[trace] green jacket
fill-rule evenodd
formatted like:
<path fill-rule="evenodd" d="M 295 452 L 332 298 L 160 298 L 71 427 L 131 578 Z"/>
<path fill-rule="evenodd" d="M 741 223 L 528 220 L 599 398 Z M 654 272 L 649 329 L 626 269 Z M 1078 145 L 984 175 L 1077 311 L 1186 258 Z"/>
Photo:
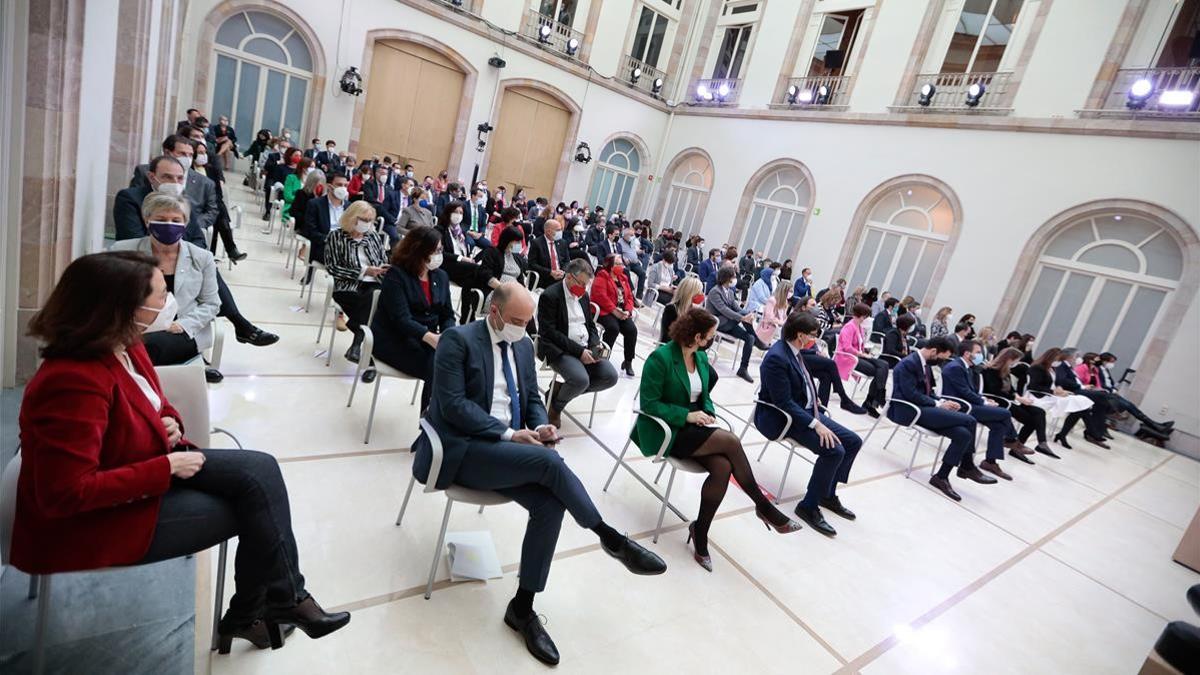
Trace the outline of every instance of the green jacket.
<path fill-rule="evenodd" d="M 294 172 L 288 175 L 283 186 L 282 195 L 284 201 L 284 205 L 281 211 L 281 218 L 285 220 L 290 216 L 290 209 L 295 195 L 303 186 L 301 180 Z"/>
<path fill-rule="evenodd" d="M 643 368 L 640 389 L 640 407 L 643 412 L 665 421 L 672 432 L 666 455 L 671 455 L 670 450 L 678 431 L 685 426 L 687 415 L 691 412 L 689 376 L 683 359 L 681 347 L 676 342 L 672 341 L 657 348 L 647 359 Z M 639 414 L 630 437 L 646 457 L 656 455 L 662 443 L 663 431 L 659 423 Z M 695 356 L 696 367 L 703 383 L 703 391 L 699 399 L 703 408 L 709 414 L 715 414 L 715 408 L 710 397 L 713 375 L 708 363 L 707 354 L 703 351 L 696 351 Z"/>

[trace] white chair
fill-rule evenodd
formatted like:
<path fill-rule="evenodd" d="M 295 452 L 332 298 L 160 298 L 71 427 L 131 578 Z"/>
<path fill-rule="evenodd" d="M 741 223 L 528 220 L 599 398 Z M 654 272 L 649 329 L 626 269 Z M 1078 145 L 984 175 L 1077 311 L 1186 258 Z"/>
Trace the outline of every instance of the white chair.
<path fill-rule="evenodd" d="M 855 370 L 852 369 L 849 374 L 849 379 L 853 380 L 854 384 L 851 393 L 851 398 L 856 398 L 859 390 L 865 379 L 863 375 Z M 857 355 L 845 351 L 837 350 L 834 355 L 842 355 L 855 360 L 857 364 Z"/>
<path fill-rule="evenodd" d="M 727 342 L 733 345 L 734 351 L 732 363 L 736 365 L 740 364 L 739 357 L 741 350 L 744 346 L 744 341 L 727 333 L 717 331 L 714 336 L 714 342 L 710 352 L 712 355 L 711 363 L 715 365 L 720 355 L 720 349 L 721 345 Z"/>
<path fill-rule="evenodd" d="M 347 404 L 348 409 L 352 404 L 353 400 L 362 372 L 370 367 L 376 371 L 373 396 L 364 439 L 364 444 L 369 443 L 378 398 L 383 377 L 391 377 L 403 380 L 413 381 L 415 385 L 410 405 L 415 405 L 419 393 L 423 384 L 421 380 L 398 370 L 381 362 L 376 362 L 373 366 L 368 366 L 372 360 L 374 341 L 373 332 L 370 327 L 374 317 L 381 292 L 373 293 L 371 308 L 367 325 L 363 325 L 364 336 L 360 351 L 360 355 Z"/>
<path fill-rule="evenodd" d="M 528 291 L 536 297 L 541 294 L 540 283 L 540 276 L 538 272 L 529 269 L 525 274 L 525 285 Z"/>
<path fill-rule="evenodd" d="M 913 431 L 914 446 L 910 461 L 905 472 L 905 477 L 909 478 L 915 463 L 915 459 L 922 443 L 928 439 L 932 445 L 933 438 L 937 438 L 935 459 L 931 467 L 931 474 L 935 473 L 938 460 L 941 455 L 945 439 L 942 435 L 918 426 L 921 413 L 920 407 L 907 401 L 890 398 L 887 404 L 906 406 L 913 409 L 914 417 L 909 423 L 903 424 L 892 422 L 894 426 L 893 431 L 884 445 L 885 450 L 901 427 Z M 886 412 L 876 419 L 870 430 L 863 438 L 864 446 L 880 422 L 886 416 Z"/>
<path fill-rule="evenodd" d="M 224 328 L 219 316 L 212 321 L 213 335 L 213 345 L 203 353 L 199 354 L 185 362 L 184 365 L 204 362 L 214 369 L 219 370 L 223 355 L 224 337 Z"/>
<path fill-rule="evenodd" d="M 317 277 L 316 274 L 319 271 L 328 274 L 327 270 L 322 261 L 311 260 L 307 263 L 305 275 L 301 280 L 300 293 L 301 298 L 305 296 L 305 291 L 306 285 L 308 290 L 305 308 L 305 313 L 310 311 L 313 287 L 315 286 Z M 308 284 L 303 283 L 303 279 L 308 279 Z M 322 324 L 324 321 L 324 314 L 322 317 Z M 328 306 L 326 306 L 326 311 L 328 310 Z"/>
<path fill-rule="evenodd" d="M 455 485 L 450 485 L 443 491 L 447 500 L 424 596 L 428 600 L 432 595 L 434 579 L 441 559 L 443 546 L 453 504 L 457 501 L 479 506 L 481 514 L 484 507 L 509 503 L 510 499 L 496 492 L 475 490 Z M 432 426 L 422 418 L 419 423 L 430 443 L 432 456 L 430 470 L 423 492 L 429 493 L 438 491 L 437 484 L 443 461 L 443 449 L 441 439 Z M 401 526 L 408 503 L 417 480 L 415 474 L 411 478 L 402 503 L 396 522 L 397 527 Z"/>
<path fill-rule="evenodd" d="M 473 288 L 462 291 L 460 302 L 470 302 L 470 307 L 473 307 L 473 317 L 476 319 L 483 318 L 484 314 L 484 306 L 486 301 L 486 297 L 483 291 L 479 289 Z"/>
<path fill-rule="evenodd" d="M 661 465 L 656 482 L 661 475 L 663 470 L 669 465 L 671 470 L 666 491 L 660 496 L 661 506 L 659 515 L 652 542 L 657 543 L 664 519 L 675 477 L 677 471 L 681 470 L 688 473 L 702 474 L 707 473 L 706 469 L 698 463 L 692 460 L 672 458 L 666 455 L 671 438 L 671 430 L 665 420 L 651 415 L 640 410 L 634 410 L 634 422 L 636 426 L 637 416 L 643 416 L 657 423 L 662 429 L 664 435 L 663 440 L 652 462 Z M 624 465 L 626 469 L 633 473 L 633 469 L 624 462 L 624 458 L 632 442 L 631 436 L 626 442 L 610 474 L 603 487 L 603 491 L 607 491 L 619 468 Z"/>
<path fill-rule="evenodd" d="M 551 404 L 551 391 L 555 383 L 562 383 L 558 372 L 552 368 L 547 361 L 542 360 L 538 370 L 549 370 L 551 373 L 551 378 L 544 395 L 544 399 L 547 407 Z M 587 427 L 591 428 L 593 422 L 598 393 L 598 392 L 591 392 L 592 398 Z M 535 353 L 538 351 L 535 339 Z"/>
<path fill-rule="evenodd" d="M 778 505 L 782 496 L 792 461 L 794 457 L 799 457 L 803 460 L 815 465 L 810 453 L 802 450 L 806 450 L 787 435 L 793 421 L 791 416 L 781 408 L 760 398 L 761 385 L 755 389 L 755 403 L 778 411 L 785 418 L 785 423 L 780 433 L 774 438 L 767 437 L 767 441 L 756 461 L 760 461 L 772 443 L 782 446 L 789 453 L 775 498 L 775 503 Z M 754 414 L 752 409 L 738 439 L 743 440 L 751 425 Z"/>

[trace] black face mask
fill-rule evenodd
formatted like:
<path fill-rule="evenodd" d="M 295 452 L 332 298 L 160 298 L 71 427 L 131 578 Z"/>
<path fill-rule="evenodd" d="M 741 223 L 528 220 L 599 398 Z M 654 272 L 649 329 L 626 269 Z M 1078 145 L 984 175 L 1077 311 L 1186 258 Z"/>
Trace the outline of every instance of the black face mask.
<path fill-rule="evenodd" d="M 702 351 L 706 351 L 711 348 L 715 341 L 715 335 L 713 338 L 703 342 L 698 343 L 697 348 Z"/>

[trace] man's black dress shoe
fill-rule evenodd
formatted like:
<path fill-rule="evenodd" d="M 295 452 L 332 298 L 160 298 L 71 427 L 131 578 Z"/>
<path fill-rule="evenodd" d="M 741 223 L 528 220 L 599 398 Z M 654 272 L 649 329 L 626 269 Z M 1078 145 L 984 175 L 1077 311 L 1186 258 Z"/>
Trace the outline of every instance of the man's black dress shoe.
<path fill-rule="evenodd" d="M 1061 456 L 1058 455 L 1047 445 L 1039 443 L 1034 449 L 1037 453 L 1046 455 L 1056 459 L 1061 459 Z"/>
<path fill-rule="evenodd" d="M 238 333 L 236 336 L 237 341 L 243 343 L 248 343 L 254 346 L 267 346 L 273 344 L 279 340 L 279 336 L 262 330 L 256 327 L 248 333 Z"/>
<path fill-rule="evenodd" d="M 957 472 L 958 477 L 970 480 L 980 484 L 996 484 L 998 480 L 985 474 L 978 468 L 973 466 L 968 469 L 959 468 Z"/>
<path fill-rule="evenodd" d="M 369 368 L 364 370 L 361 376 L 361 381 L 365 384 L 369 384 L 375 381 L 377 375 L 377 371 L 373 368 Z"/>
<path fill-rule="evenodd" d="M 352 344 L 344 354 L 344 358 L 349 362 L 357 364 L 360 359 L 361 353 L 360 344 Z"/>
<path fill-rule="evenodd" d="M 560 660 L 559 653 L 554 643 L 541 623 L 537 613 L 531 613 L 527 618 L 521 618 L 516 615 L 513 605 L 514 600 L 509 602 L 504 619 L 505 624 L 522 635 L 528 650 L 538 660 L 550 665 L 557 665 Z"/>
<path fill-rule="evenodd" d="M 832 537 L 836 536 L 837 532 L 825 519 L 819 508 L 808 509 L 798 505 L 793 511 L 800 519 L 807 523 L 815 530 L 828 537 Z"/>
<path fill-rule="evenodd" d="M 852 521 L 856 519 L 856 514 L 844 506 L 840 501 L 840 497 L 834 496 L 821 499 L 819 502 L 820 507 L 827 509 L 843 518 Z"/>
<path fill-rule="evenodd" d="M 930 479 L 929 483 L 951 499 L 955 501 L 961 501 L 961 497 L 954 489 L 951 485 L 948 479 L 935 475 Z"/>
<path fill-rule="evenodd" d="M 1112 449 L 1102 438 L 1097 438 L 1085 433 L 1084 436 L 1085 440 L 1093 444 L 1105 449 Z"/>
<path fill-rule="evenodd" d="M 1031 460 L 1024 454 L 1015 452 L 1011 450 L 1010 451 L 1008 456 L 1012 458 L 1027 464 L 1034 465 L 1035 463 Z"/>
<path fill-rule="evenodd" d="M 611 557 L 617 559 L 631 572 L 638 575 L 656 575 L 664 573 L 667 567 L 665 562 L 657 555 L 627 537 L 626 536 L 617 550 L 610 550 L 601 542 L 601 549 Z"/>
<path fill-rule="evenodd" d="M 851 400 L 847 399 L 842 399 L 840 406 L 841 408 L 852 414 L 859 415 L 867 414 L 866 410 Z"/>
<path fill-rule="evenodd" d="M 247 258 L 248 254 L 245 253 L 238 250 L 228 253 L 228 257 L 236 263 Z"/>
<path fill-rule="evenodd" d="M 208 383 L 218 383 L 224 380 L 224 376 L 220 371 L 214 368 L 205 368 L 205 378 Z"/>

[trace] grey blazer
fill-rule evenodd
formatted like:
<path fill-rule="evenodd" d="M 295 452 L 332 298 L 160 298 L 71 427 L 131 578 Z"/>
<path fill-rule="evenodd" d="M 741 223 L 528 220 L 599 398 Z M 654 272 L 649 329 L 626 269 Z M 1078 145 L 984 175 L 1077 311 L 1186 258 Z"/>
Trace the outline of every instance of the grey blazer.
<path fill-rule="evenodd" d="M 729 321 L 740 321 L 746 312 L 741 310 L 733 289 L 722 286 L 714 286 L 708 293 L 706 304 L 708 310 L 722 322 Z"/>
<path fill-rule="evenodd" d="M 672 270 L 670 266 L 664 267 L 665 263 L 657 262 L 651 265 L 647 271 L 646 288 L 646 298 L 651 300 L 653 303 L 657 303 L 657 293 L 663 285 L 670 286 L 674 285 L 675 278 Z"/>
<path fill-rule="evenodd" d="M 216 265 L 212 255 L 209 251 L 181 240 L 174 281 L 174 295 L 178 304 L 177 322 L 183 327 L 185 333 L 195 340 L 200 351 L 210 348 L 213 343 L 213 323 L 220 309 L 220 301 L 217 288 Z M 116 241 L 110 250 L 138 251 L 152 256 L 151 237 Z"/>
<path fill-rule="evenodd" d="M 396 227 L 399 232 L 405 232 L 410 229 L 422 225 L 433 227 L 435 224 L 433 214 L 428 210 L 416 204 L 411 204 L 402 209 L 396 221 Z"/>

